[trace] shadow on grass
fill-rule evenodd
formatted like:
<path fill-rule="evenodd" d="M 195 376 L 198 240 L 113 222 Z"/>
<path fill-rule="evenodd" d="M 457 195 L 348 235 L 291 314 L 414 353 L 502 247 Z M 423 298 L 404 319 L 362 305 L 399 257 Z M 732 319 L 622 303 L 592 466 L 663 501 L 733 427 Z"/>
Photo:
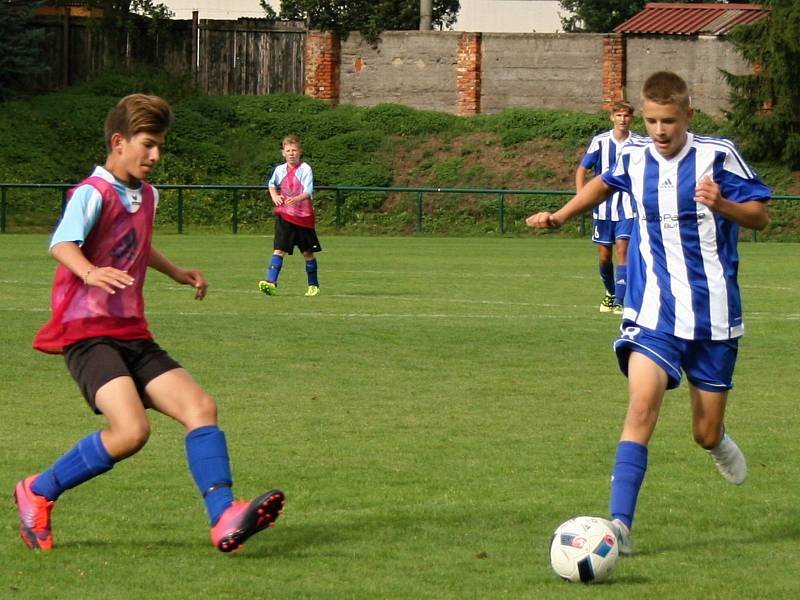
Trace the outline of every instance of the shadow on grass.
<path fill-rule="evenodd" d="M 771 544 L 778 540 L 800 540 L 800 525 L 788 522 L 776 523 L 771 528 L 760 528 L 752 535 L 748 535 L 747 530 L 742 529 L 737 533 L 732 532 L 724 535 L 716 534 L 712 531 L 704 531 L 702 537 L 685 538 L 681 543 L 668 543 L 646 550 L 636 550 L 632 558 L 639 556 L 653 556 L 671 552 L 678 552 L 689 551 L 707 547 L 719 548 L 741 546 L 751 544 Z"/>

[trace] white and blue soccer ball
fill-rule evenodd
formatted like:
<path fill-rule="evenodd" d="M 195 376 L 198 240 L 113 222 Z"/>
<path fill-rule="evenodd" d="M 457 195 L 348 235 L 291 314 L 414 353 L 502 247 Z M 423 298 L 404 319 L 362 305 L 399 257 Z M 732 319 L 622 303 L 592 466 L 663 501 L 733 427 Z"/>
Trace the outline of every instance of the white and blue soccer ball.
<path fill-rule="evenodd" d="M 565 580 L 572 582 L 594 583 L 602 581 L 609 577 L 616 565 L 619 556 L 617 540 L 611 523 L 606 519 L 588 516 L 579 516 L 570 519 L 560 525 L 554 532 L 550 546 L 550 557 L 551 565 L 556 574 Z"/>

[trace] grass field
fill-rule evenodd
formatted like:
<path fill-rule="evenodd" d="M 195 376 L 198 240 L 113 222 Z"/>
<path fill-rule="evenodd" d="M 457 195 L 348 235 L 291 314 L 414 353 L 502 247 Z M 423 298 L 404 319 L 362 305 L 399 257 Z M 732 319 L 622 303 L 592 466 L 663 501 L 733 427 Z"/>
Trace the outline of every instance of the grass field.
<path fill-rule="evenodd" d="M 34 331 L 47 319 L 53 261 L 47 257 L 45 235 L 0 235 L 0 313 L 2 320 L 0 489 L 6 496 L 0 548 L 0 598 L 26 598 L 315 598 L 786 598 L 795 596 L 800 565 L 800 430 L 798 356 L 800 313 L 800 244 L 743 243 L 741 272 L 747 324 L 729 408 L 728 428 L 748 455 L 750 476 L 741 488 L 727 485 L 691 438 L 686 386 L 668 394 L 650 451 L 650 469 L 641 495 L 634 534 L 635 556 L 621 560 L 612 579 L 599 588 L 561 582 L 550 571 L 547 554 L 550 532 L 568 516 L 606 513 L 610 468 L 628 397 L 611 349 L 617 320 L 596 310 L 602 294 L 593 246 L 586 239 L 324 237 L 319 262 L 323 295 L 305 299 L 305 275 L 300 255 L 286 259 L 278 297 L 266 298 L 255 289 L 271 248 L 271 236 L 157 236 L 156 245 L 179 264 L 203 269 L 211 283 L 209 298 L 198 304 L 190 291 L 151 271 L 147 288 L 150 325 L 156 337 L 217 398 L 232 457 L 237 495 L 247 498 L 277 485 L 287 493 L 287 512 L 274 529 L 254 537 L 238 555 L 222 555 L 210 545 L 204 509 L 186 468 L 181 427 L 156 413 L 149 445 L 111 472 L 62 496 L 53 514 L 56 548 L 49 554 L 30 553 L 19 540 L 11 491 L 16 480 L 45 466 L 104 421 L 88 411 L 60 358 L 42 355 L 29 348 Z"/>

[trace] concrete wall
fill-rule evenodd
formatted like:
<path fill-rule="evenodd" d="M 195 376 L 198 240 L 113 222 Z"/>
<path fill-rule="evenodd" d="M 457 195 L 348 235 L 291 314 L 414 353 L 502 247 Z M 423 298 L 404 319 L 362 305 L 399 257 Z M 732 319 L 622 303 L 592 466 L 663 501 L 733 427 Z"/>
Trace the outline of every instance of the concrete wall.
<path fill-rule="evenodd" d="M 347 40 L 341 40 L 340 102 L 364 106 L 371 106 L 382 103 L 395 103 L 404 104 L 420 109 L 454 112 L 456 108 L 456 74 L 457 50 L 459 34 L 455 32 L 383 32 L 380 37 L 380 42 L 375 46 L 364 40 L 359 33 L 351 33 Z"/>
<path fill-rule="evenodd" d="M 640 90 L 648 75 L 659 70 L 672 70 L 686 80 L 692 97 L 693 106 L 711 115 L 717 115 L 729 107 L 728 98 L 728 87 L 720 73 L 720 68 L 738 75 L 752 72 L 752 67 L 736 52 L 731 44 L 724 40 L 711 36 L 705 36 L 694 39 L 647 36 L 645 37 L 627 37 L 627 58 L 626 97 L 637 105 L 640 100 Z"/>
<path fill-rule="evenodd" d="M 565 109 L 592 112 L 600 109 L 602 98 L 602 68 L 603 34 L 494 34 L 484 33 L 481 81 L 481 113 L 496 113 L 507 108 L 534 108 Z"/>
<path fill-rule="evenodd" d="M 602 110 L 604 96 L 615 92 L 604 88 L 604 34 L 482 33 L 479 40 L 480 57 L 475 78 L 480 94 L 478 113 L 494 113 L 510 108 L 564 109 L 591 112 Z M 458 62 L 459 32 L 384 32 L 376 46 L 366 42 L 355 32 L 341 43 L 340 102 L 368 106 L 387 102 L 404 104 L 412 107 L 460 114 L 458 76 L 466 67 Z M 751 69 L 726 40 L 714 37 L 650 37 L 626 37 L 618 84 L 618 93 L 638 105 L 641 86 L 649 73 L 664 69 L 673 70 L 686 79 L 690 87 L 694 106 L 711 115 L 720 115 L 728 106 L 728 88 L 720 73 L 720 68 L 740 75 Z"/>

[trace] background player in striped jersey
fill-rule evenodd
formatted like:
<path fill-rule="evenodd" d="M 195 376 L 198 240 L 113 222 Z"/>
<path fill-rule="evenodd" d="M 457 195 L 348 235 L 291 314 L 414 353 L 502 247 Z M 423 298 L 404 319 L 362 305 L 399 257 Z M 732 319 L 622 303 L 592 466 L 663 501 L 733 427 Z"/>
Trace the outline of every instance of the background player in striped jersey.
<path fill-rule="evenodd" d="M 621 314 L 627 279 L 627 249 L 634 218 L 632 203 L 628 192 L 614 191 L 611 195 L 593 210 L 592 241 L 597 245 L 600 276 L 606 291 L 605 295 L 600 305 L 600 312 L 611 312 Z M 607 171 L 615 162 L 622 147 L 633 137 L 641 138 L 629 130 L 634 111 L 633 105 L 623 100 L 613 104 L 610 115 L 614 128 L 593 137 L 575 173 L 575 184 L 578 192 L 586 185 L 588 171 L 593 170 L 595 176 Z M 616 245 L 617 263 L 616 278 L 614 272 L 613 249 Z"/>
<path fill-rule="evenodd" d="M 614 345 L 621 370 L 628 376 L 629 405 L 615 459 L 611 485 L 610 510 L 622 553 L 631 553 L 630 529 L 648 461 L 647 447 L 654 430 L 665 391 L 679 386 L 682 370 L 687 376 L 692 409 L 692 428 L 695 441 L 709 452 L 723 477 L 732 484 L 743 484 L 748 470 L 741 450 L 725 432 L 724 416 L 738 349 L 738 339 L 744 332 L 740 294 L 737 281 L 738 262 L 737 241 L 740 226 L 761 230 L 768 222 L 766 204 L 772 193 L 746 163 L 730 140 L 693 135 L 688 129 L 693 113 L 686 83 L 674 73 L 662 71 L 649 76 L 642 89 L 642 112 L 650 140 L 626 145 L 612 169 L 594 179 L 556 213 L 537 213 L 526 220 L 530 227 L 553 228 L 599 203 L 612 191 L 621 190 L 630 193 L 636 205 L 637 216 L 628 251 L 628 286 L 619 338 Z"/>

